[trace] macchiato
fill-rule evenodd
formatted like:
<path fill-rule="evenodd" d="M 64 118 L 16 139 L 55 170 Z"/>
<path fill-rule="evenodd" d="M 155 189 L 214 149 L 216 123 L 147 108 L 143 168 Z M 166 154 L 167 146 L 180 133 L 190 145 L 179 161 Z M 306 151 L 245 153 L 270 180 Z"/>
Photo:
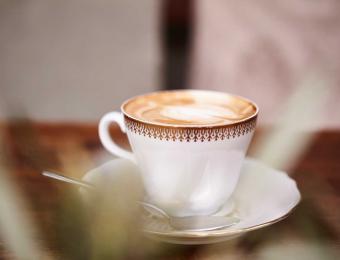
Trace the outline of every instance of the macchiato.
<path fill-rule="evenodd" d="M 194 125 L 201 126 L 227 124 L 233 123 L 247 118 L 254 114 L 256 109 L 252 103 L 244 99 L 227 94 L 209 91 L 189 90 L 179 90 L 173 91 L 158 92 L 138 97 L 128 101 L 123 106 L 123 110 L 129 115 L 136 119 L 158 124 L 191 126 Z"/>
<path fill-rule="evenodd" d="M 258 110 L 255 104 L 244 98 L 224 93 L 210 91 L 192 90 L 176 90 L 174 91 L 162 91 L 135 97 L 128 100 L 121 106 L 121 112 L 110 112 L 103 117 L 99 124 L 99 136 L 104 147 L 114 155 L 129 159 L 138 165 L 141 171 L 147 197 L 149 202 L 165 210 L 169 215 L 178 216 L 206 215 L 215 213 L 222 205 L 227 205 L 231 210 L 233 205 L 231 196 L 237 184 L 242 164 L 249 144 L 255 129 Z M 109 129 L 110 123 L 117 123 L 127 135 L 132 151 L 128 151 L 117 145 L 110 135 Z"/>

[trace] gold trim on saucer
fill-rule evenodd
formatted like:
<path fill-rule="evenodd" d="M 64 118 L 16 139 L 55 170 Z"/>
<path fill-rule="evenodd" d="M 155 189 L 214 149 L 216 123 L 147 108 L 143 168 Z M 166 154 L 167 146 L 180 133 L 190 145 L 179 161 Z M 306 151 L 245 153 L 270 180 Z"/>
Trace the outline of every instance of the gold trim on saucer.
<path fill-rule="evenodd" d="M 293 207 L 285 214 L 273 220 L 256 225 L 245 228 L 234 229 L 230 228 L 220 229 L 219 230 L 203 231 L 198 232 L 192 231 L 187 231 L 173 230 L 165 232 L 143 229 L 146 234 L 154 236 L 161 238 L 171 238 L 175 239 L 179 238 L 183 239 L 186 238 L 188 239 L 211 238 L 235 236 L 243 234 L 247 232 L 259 229 L 276 223 L 288 217 L 295 209 L 299 203 L 301 199 L 299 199 Z"/>
<path fill-rule="evenodd" d="M 255 129 L 256 124 L 257 116 L 252 117 L 247 120 L 243 121 L 233 124 L 218 126 L 206 127 L 170 127 L 159 125 L 151 124 L 144 122 L 139 121 L 130 117 L 125 114 L 125 124 L 128 130 L 136 134 L 156 139 L 170 141 L 202 142 L 207 141 L 216 141 L 220 140 L 231 139 L 242 136 L 251 132 Z"/>

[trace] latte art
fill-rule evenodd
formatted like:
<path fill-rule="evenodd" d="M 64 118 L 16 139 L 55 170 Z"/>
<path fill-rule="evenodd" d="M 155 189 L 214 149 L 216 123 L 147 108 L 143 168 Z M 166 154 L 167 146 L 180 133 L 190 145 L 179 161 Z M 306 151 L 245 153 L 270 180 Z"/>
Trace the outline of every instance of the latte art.
<path fill-rule="evenodd" d="M 204 126 L 224 124 L 233 123 L 247 118 L 256 113 L 256 108 L 249 102 L 238 97 L 235 97 L 228 94 L 223 94 L 210 91 L 187 90 L 177 91 L 160 92 L 135 98 L 129 101 L 123 106 L 123 110 L 129 115 L 137 119 L 153 123 L 161 123 L 163 124 L 191 126 L 193 125 Z"/>
<path fill-rule="evenodd" d="M 229 109 L 211 105 L 207 105 L 193 104 L 194 105 L 180 106 L 164 106 L 160 111 L 160 115 L 168 119 L 186 122 L 195 123 L 211 124 L 212 123 L 220 123 L 226 120 L 239 119 L 238 115 Z"/>

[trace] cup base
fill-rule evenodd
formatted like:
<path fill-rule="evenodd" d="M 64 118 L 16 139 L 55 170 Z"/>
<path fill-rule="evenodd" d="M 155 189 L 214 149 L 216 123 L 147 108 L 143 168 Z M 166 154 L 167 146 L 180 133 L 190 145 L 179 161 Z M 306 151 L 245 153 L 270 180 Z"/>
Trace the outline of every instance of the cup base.
<path fill-rule="evenodd" d="M 145 196 L 144 201 L 146 202 L 156 206 L 161 209 L 165 212 L 170 216 L 177 217 L 201 216 L 226 216 L 232 214 L 234 210 L 235 206 L 234 200 L 231 198 L 226 201 L 223 205 L 217 208 L 205 213 L 200 212 L 199 214 L 190 214 L 190 209 L 186 209 L 176 210 L 172 209 L 172 210 L 167 209 L 161 206 L 157 203 L 151 199 Z"/>
<path fill-rule="evenodd" d="M 233 199 L 231 198 L 225 202 L 216 213 L 212 214 L 215 216 L 225 216 L 229 215 L 234 212 L 235 207 L 235 203 Z"/>

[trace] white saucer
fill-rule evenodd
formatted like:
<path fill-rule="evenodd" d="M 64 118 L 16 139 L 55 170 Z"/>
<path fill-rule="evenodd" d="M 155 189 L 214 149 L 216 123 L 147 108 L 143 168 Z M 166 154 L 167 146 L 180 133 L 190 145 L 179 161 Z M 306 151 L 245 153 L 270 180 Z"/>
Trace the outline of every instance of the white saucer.
<path fill-rule="evenodd" d="M 232 198 L 235 204 L 234 214 L 238 215 L 240 222 L 231 227 L 223 229 L 208 231 L 186 231 L 174 230 L 164 219 L 151 217 L 147 220 L 143 230 L 147 236 L 161 240 L 165 242 L 181 244 L 203 244 L 219 242 L 231 239 L 249 232 L 275 223 L 287 217 L 289 214 L 300 201 L 300 194 L 295 182 L 286 173 L 273 169 L 254 159 L 247 158 L 243 165 L 240 179 Z M 122 159 L 117 159 L 108 162 L 97 168 L 92 170 L 85 175 L 83 179 L 90 182 L 94 180 L 99 173 L 104 171 L 115 176 L 121 172 L 122 167 L 131 167 L 131 163 Z M 223 210 L 216 214 L 223 215 Z"/>

